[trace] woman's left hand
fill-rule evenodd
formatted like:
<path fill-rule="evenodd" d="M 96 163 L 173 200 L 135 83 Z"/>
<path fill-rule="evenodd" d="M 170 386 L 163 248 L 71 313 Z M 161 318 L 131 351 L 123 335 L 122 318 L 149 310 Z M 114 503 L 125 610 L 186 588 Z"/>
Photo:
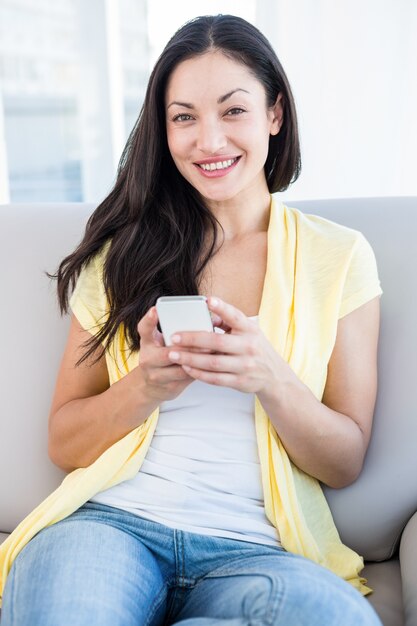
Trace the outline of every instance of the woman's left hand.
<path fill-rule="evenodd" d="M 189 376 L 197 380 L 215 385 L 229 387 L 243 392 L 260 393 L 276 386 L 281 374 L 288 376 L 289 367 L 273 348 L 255 322 L 235 307 L 217 298 L 209 297 L 208 302 L 209 310 L 213 313 L 214 325 L 225 331 L 224 333 L 190 332 L 178 332 L 172 339 L 174 344 L 169 355 L 172 362 L 180 364 Z M 175 351 L 175 345 L 181 346 L 182 352 Z"/>

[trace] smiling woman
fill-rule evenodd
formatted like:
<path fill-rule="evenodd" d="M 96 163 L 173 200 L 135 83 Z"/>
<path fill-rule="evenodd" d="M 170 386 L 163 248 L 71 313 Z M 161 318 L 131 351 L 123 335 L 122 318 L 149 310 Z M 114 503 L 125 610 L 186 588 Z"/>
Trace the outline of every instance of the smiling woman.
<path fill-rule="evenodd" d="M 360 233 L 276 202 L 271 193 L 285 189 L 301 172 L 295 107 L 287 78 L 270 44 L 254 26 L 232 15 L 198 17 L 182 27 L 167 44 L 150 77 L 143 110 L 125 149 L 114 188 L 93 213 L 79 247 L 61 262 L 57 272 L 60 309 L 72 311 L 72 323 L 53 397 L 49 421 L 49 453 L 55 463 L 72 474 L 0 545 L 0 584 L 4 586 L 2 626 L 88 625 L 93 621 L 103 626 L 253 624 L 376 626 L 380 621 L 362 595 L 370 592 L 360 574 L 364 561 L 340 540 L 318 481 L 337 488 L 351 483 L 360 471 L 370 435 L 376 390 L 376 360 L 380 287 L 372 249 Z M 206 295 L 215 332 L 179 328 L 166 346 L 159 328 L 155 303 L 160 296 Z"/>
<path fill-rule="evenodd" d="M 282 122 L 283 114 L 280 93 L 273 104 L 269 105 L 264 87 L 246 66 L 217 50 L 198 57 L 189 59 L 179 64 L 171 74 L 166 91 L 167 113 L 167 135 L 169 150 L 176 166 L 186 180 L 201 193 L 213 211 L 212 201 L 220 200 L 241 203 L 243 199 L 254 206 L 263 196 L 268 204 L 269 193 L 263 168 L 268 155 L 270 137 L 278 134 Z"/>

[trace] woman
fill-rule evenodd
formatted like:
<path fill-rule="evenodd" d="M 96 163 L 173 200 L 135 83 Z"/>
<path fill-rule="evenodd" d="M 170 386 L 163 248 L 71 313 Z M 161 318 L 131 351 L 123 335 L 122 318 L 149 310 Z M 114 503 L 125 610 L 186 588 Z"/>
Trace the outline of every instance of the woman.
<path fill-rule="evenodd" d="M 125 149 L 114 189 L 92 215 L 79 248 L 62 262 L 57 274 L 60 306 L 66 312 L 71 286 L 71 326 L 51 408 L 49 451 L 55 463 L 70 473 L 61 486 L 25 520 L 0 549 L 4 588 L 2 625 L 167 624 L 347 624 L 380 624 L 377 616 L 358 591 L 370 592 L 359 576 L 362 559 L 340 542 L 318 482 L 341 488 L 359 475 L 369 440 L 376 392 L 376 358 L 380 289 L 372 250 L 360 233 L 281 205 L 270 194 L 286 188 L 299 175 L 300 161 L 295 109 L 288 81 L 270 45 L 256 28 L 236 16 L 199 17 L 179 30 L 165 48 L 151 76 L 142 113 Z M 160 295 L 206 294 L 217 332 L 182 332 L 173 337 L 173 346 L 164 346 L 154 303 Z"/>

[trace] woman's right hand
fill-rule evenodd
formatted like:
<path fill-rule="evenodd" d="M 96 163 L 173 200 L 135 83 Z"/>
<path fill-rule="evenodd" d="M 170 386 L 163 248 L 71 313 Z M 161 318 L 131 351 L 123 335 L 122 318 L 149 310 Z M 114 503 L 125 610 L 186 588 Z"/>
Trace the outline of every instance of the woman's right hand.
<path fill-rule="evenodd" d="M 167 355 L 173 348 L 165 346 L 162 334 L 157 328 L 158 318 L 156 307 L 153 306 L 139 322 L 137 327 L 141 340 L 139 359 L 139 364 L 137 370 L 145 387 L 144 392 L 153 401 L 161 402 L 175 399 L 194 379 L 187 374 L 180 365 L 173 364 Z"/>
<path fill-rule="evenodd" d="M 177 397 L 194 379 L 188 376 L 181 366 L 173 363 L 168 359 L 169 348 L 164 346 L 163 339 L 157 328 L 158 319 L 156 309 L 152 307 L 137 326 L 142 340 L 138 367 L 134 367 L 130 372 L 111 384 L 105 356 L 98 347 L 98 359 L 94 361 L 95 353 L 89 361 L 76 365 L 85 349 L 85 342 L 91 338 L 90 332 L 84 329 L 76 317 L 72 315 L 70 329 L 58 376 L 49 419 L 49 454 L 53 462 L 67 472 L 90 465 L 108 448 L 143 423 L 162 402 Z"/>

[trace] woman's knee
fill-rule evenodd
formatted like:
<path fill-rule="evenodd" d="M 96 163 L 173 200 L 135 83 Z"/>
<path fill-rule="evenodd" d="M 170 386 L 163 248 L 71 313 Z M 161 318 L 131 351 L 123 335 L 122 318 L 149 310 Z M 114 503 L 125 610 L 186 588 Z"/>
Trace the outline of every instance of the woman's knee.
<path fill-rule="evenodd" d="M 201 614 L 201 609 L 210 617 L 220 619 L 243 619 L 248 624 L 271 625 L 279 624 L 303 626 L 323 626 L 323 624 L 342 624 L 346 626 L 378 626 L 380 622 L 371 606 L 352 586 L 328 570 L 305 559 L 286 553 L 277 557 L 260 557 L 250 562 L 243 560 L 228 565 L 212 573 L 201 581 L 190 595 L 189 602 L 185 612 L 180 615 L 182 619 Z"/>
<path fill-rule="evenodd" d="M 331 571 L 304 558 L 289 554 L 289 558 L 275 572 L 269 571 L 270 580 L 275 579 L 275 588 L 279 588 L 281 596 L 276 608 L 276 622 L 288 625 L 295 624 L 310 626 L 322 626 L 322 624 L 342 624 L 346 626 L 380 626 L 381 622 L 368 601 L 351 585 Z"/>
<path fill-rule="evenodd" d="M 138 613 L 145 619 L 152 605 L 164 603 L 166 593 L 163 577 L 154 556 L 138 539 L 120 529 L 98 522 L 83 520 L 65 520 L 42 531 L 32 539 L 16 559 L 5 587 L 3 602 L 2 626 L 26 624 L 46 626 L 50 624 L 89 624 L 92 620 L 103 625 L 138 624 Z"/>

